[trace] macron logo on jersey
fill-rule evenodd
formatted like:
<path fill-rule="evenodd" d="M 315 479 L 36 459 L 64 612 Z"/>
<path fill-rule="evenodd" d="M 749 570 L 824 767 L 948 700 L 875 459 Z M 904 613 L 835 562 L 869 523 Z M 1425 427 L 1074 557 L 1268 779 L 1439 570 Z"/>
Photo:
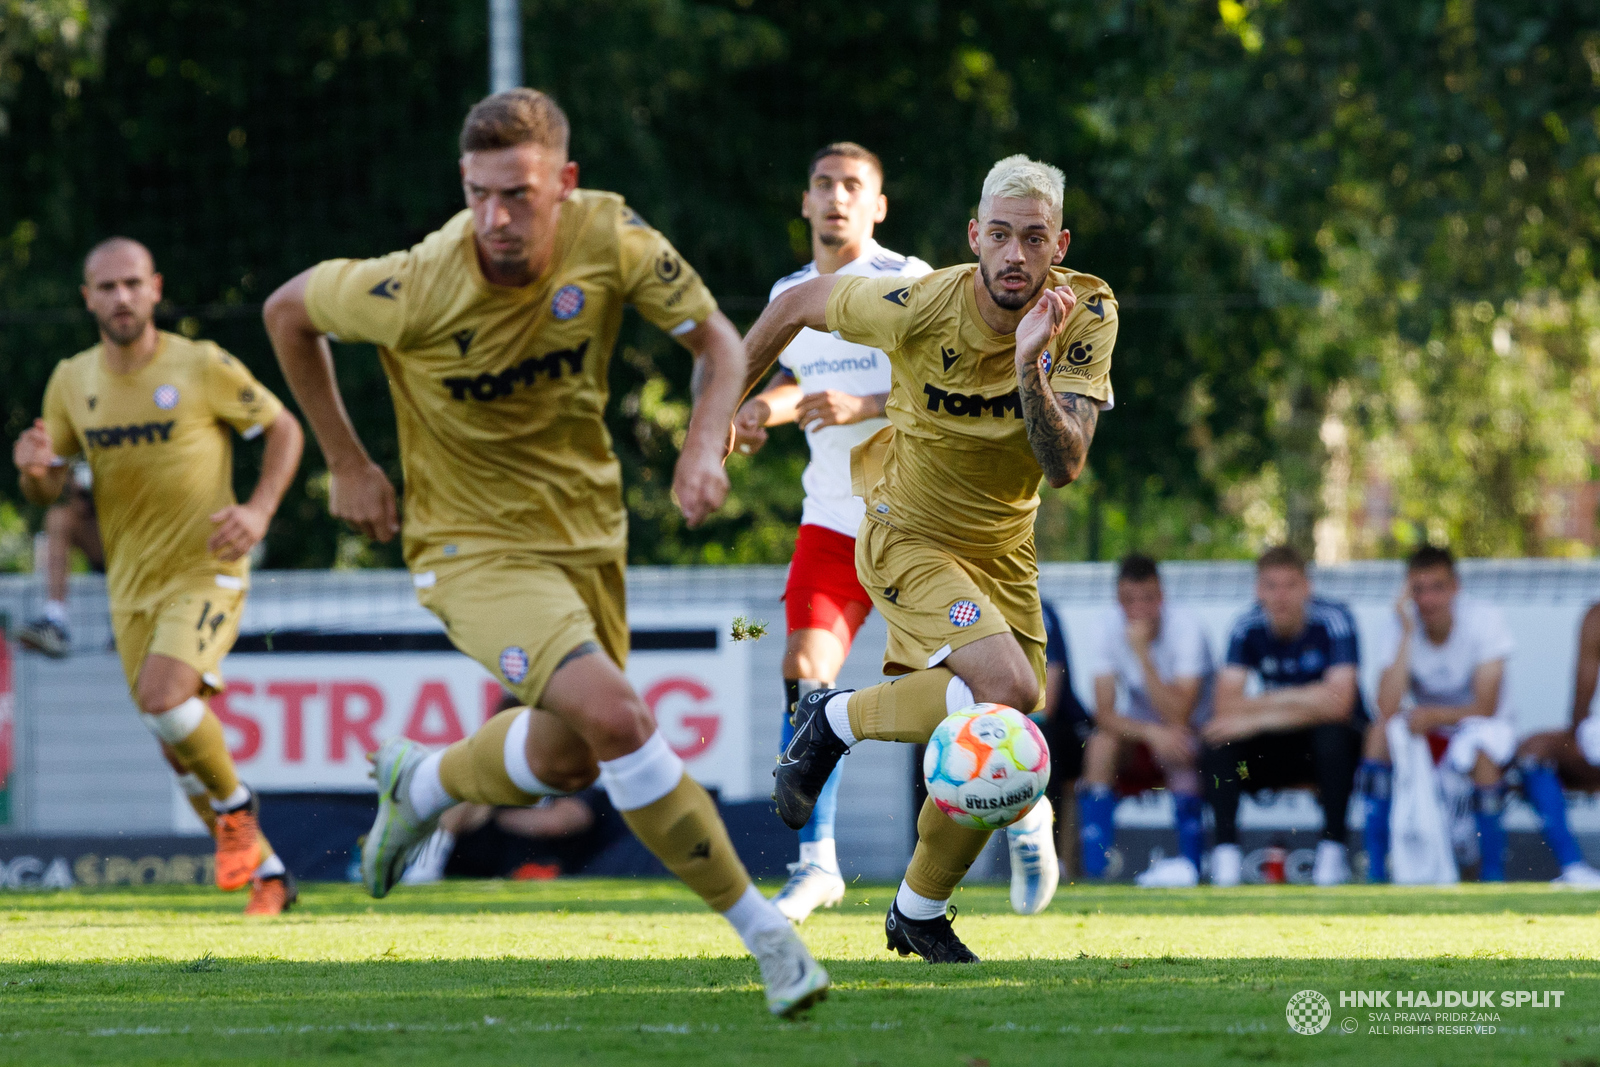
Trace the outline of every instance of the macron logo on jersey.
<path fill-rule="evenodd" d="M 888 301 L 902 307 L 906 307 L 910 286 L 897 289 L 885 294 L 883 298 Z"/>
<path fill-rule="evenodd" d="M 382 280 L 369 291 L 370 295 L 391 300 L 396 299 L 395 295 L 401 287 L 401 283 L 393 277 L 389 277 Z"/>

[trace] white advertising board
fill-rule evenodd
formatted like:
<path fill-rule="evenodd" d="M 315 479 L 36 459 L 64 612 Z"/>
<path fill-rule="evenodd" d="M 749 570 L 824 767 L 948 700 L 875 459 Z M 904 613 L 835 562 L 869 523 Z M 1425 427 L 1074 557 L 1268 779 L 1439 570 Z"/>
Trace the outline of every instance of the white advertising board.
<path fill-rule="evenodd" d="M 223 723 L 242 777 L 261 790 L 352 791 L 372 789 L 365 755 L 385 739 L 402 735 L 437 748 L 471 734 L 494 712 L 502 696 L 498 683 L 477 663 L 456 651 L 299 651 L 317 642 L 303 637 L 297 641 L 280 641 L 278 651 L 237 651 L 224 662 L 228 688 L 211 702 Z M 751 797 L 746 648 L 729 637 L 731 621 L 741 608 L 700 608 L 629 615 L 635 639 L 626 674 L 655 715 L 663 733 L 695 779 L 733 801 Z M 360 646 L 346 633 L 327 644 L 332 648 Z"/>

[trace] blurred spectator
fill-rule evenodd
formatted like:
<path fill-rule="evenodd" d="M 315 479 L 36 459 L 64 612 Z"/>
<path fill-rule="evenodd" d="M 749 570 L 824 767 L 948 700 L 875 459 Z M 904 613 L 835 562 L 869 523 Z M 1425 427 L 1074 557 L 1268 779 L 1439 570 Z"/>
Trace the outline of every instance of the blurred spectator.
<path fill-rule="evenodd" d="M 1350 875 L 1347 851 L 1347 810 L 1361 745 L 1359 726 L 1367 720 L 1358 685 L 1358 646 L 1353 616 L 1344 604 L 1312 596 L 1305 559 L 1290 546 L 1268 549 L 1257 561 L 1257 604 L 1236 622 L 1217 687 L 1215 715 L 1200 731 L 1207 746 L 1202 771 L 1207 799 L 1214 812 L 1216 844 L 1212 854 L 1211 879 L 1216 886 L 1238 885 L 1243 860 L 1238 846 L 1237 812 L 1243 792 L 1314 785 L 1323 814 L 1323 829 L 1313 868 L 1313 882 L 1325 886 L 1346 882 Z M 1260 679 L 1261 692 L 1253 697 L 1245 692 L 1252 672 Z"/>
<path fill-rule="evenodd" d="M 1046 632 L 1046 656 L 1045 705 L 1041 727 L 1051 752 L 1052 767 L 1048 793 L 1057 814 L 1057 850 L 1064 877 L 1073 878 L 1081 873 L 1078 852 L 1078 819 L 1074 796 L 1083 767 L 1084 745 L 1094 726 L 1074 690 L 1064 628 L 1051 602 L 1041 601 Z"/>
<path fill-rule="evenodd" d="M 1083 871 L 1090 877 L 1104 876 L 1114 836 L 1115 787 L 1121 782 L 1128 793 L 1164 783 L 1174 798 L 1179 855 L 1157 862 L 1139 876 L 1139 884 L 1154 887 L 1197 885 L 1203 846 L 1202 800 L 1198 773 L 1200 746 L 1195 728 L 1208 717 L 1214 666 L 1201 626 L 1189 612 L 1165 605 L 1156 561 L 1145 555 L 1130 554 L 1120 564 L 1116 588 L 1117 605 L 1106 612 L 1098 626 L 1092 672 L 1095 697 L 1094 729 L 1084 749 L 1083 781 L 1079 791 Z"/>
<path fill-rule="evenodd" d="M 448 874 L 461 877 L 541 879 L 580 872 L 597 854 L 625 834 L 625 827 L 602 788 L 594 787 L 570 796 L 549 797 L 530 808 L 496 808 L 473 804 L 459 804 L 442 815 L 438 829 L 410 865 L 403 879 L 408 885 L 437 882 Z"/>
<path fill-rule="evenodd" d="M 82 551 L 95 572 L 104 572 L 104 554 L 91 489 L 91 477 L 87 463 L 75 462 L 63 497 L 47 510 L 45 519 L 47 599 L 43 614 L 18 632 L 18 639 L 24 647 L 55 658 L 64 658 L 70 653 L 71 639 L 67 597 L 72 548 Z"/>
<path fill-rule="evenodd" d="M 1555 883 L 1600 887 L 1600 872 L 1584 862 L 1582 853 L 1567 823 L 1564 788 L 1589 793 L 1600 792 L 1600 718 L 1594 717 L 1592 707 L 1600 675 L 1600 604 L 1589 607 L 1580 626 L 1571 724 L 1567 729 L 1537 733 L 1524 740 L 1517 753 L 1522 792 L 1542 817 L 1544 835 L 1562 870 Z"/>

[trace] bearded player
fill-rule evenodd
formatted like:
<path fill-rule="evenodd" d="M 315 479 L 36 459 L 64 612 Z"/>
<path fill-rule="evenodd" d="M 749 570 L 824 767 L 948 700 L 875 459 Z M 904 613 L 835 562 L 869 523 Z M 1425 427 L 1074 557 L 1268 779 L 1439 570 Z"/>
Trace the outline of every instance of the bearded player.
<path fill-rule="evenodd" d="M 151 314 L 161 299 L 162 280 L 146 247 L 124 237 L 98 244 L 85 258 L 83 297 L 99 328 L 101 343 L 58 364 L 46 388 L 43 417 L 21 435 L 13 451 L 24 495 L 35 504 L 50 504 L 61 494 L 68 476 L 67 458 L 81 454 L 91 467 L 95 508 L 102 530 L 114 638 L 135 703 L 216 843 L 216 883 L 228 892 L 252 885 L 246 914 L 277 915 L 295 901 L 294 881 L 259 830 L 256 797 L 237 777 L 220 722 L 205 700 L 222 688 L 219 665 L 235 639 L 248 585 L 248 551 L 261 540 L 298 464 L 304 440 L 298 423 L 240 362 L 215 345 L 156 330 Z M 247 440 L 263 439 L 262 473 L 249 500 L 240 505 L 233 496 L 231 429 Z"/>
<path fill-rule="evenodd" d="M 853 483 L 867 505 L 856 543 L 857 574 L 889 626 L 885 671 L 900 678 L 859 692 L 820 690 L 799 702 L 794 739 L 779 761 L 774 798 L 787 825 L 803 827 L 838 760 L 862 739 L 924 743 L 949 712 L 982 700 L 1035 711 L 1044 693 L 1045 643 L 1032 532 L 1039 482 L 1063 487 L 1081 474 L 1101 407 L 1111 407 L 1110 358 L 1117 331 L 1116 303 L 1109 287 L 1097 278 L 1059 268 L 1071 239 L 1062 225 L 1063 175 L 1053 167 L 1014 155 L 991 168 L 967 236 L 979 263 L 938 270 L 919 279 L 824 276 L 794 287 L 768 306 L 747 337 L 752 387 L 802 327 L 829 332 L 888 353 L 893 381 L 886 412 L 891 424 L 852 452 Z M 977 957 L 957 938 L 946 912 L 950 896 L 989 838 L 989 832 L 960 827 L 929 800 L 918 817 L 918 846 L 885 922 L 889 948 L 936 962 L 974 962 Z"/>
<path fill-rule="evenodd" d="M 432 754 L 403 739 L 390 740 L 374 756 L 380 808 L 362 852 L 362 876 L 370 894 L 382 898 L 403 874 L 407 854 L 430 835 L 440 813 L 460 801 L 513 807 L 579 791 L 599 779 L 629 827 L 662 862 L 731 923 L 760 964 L 771 1011 L 790 1015 L 825 997 L 829 981 L 784 918 L 750 882 L 709 794 L 690 777 L 623 674 L 628 641 L 624 588 L 626 529 L 619 468 L 604 422 L 608 366 L 626 303 L 695 354 L 695 404 L 672 487 L 687 522 L 694 527 L 723 502 L 729 485 L 722 467 L 746 366 L 740 339 L 696 274 L 666 240 L 613 194 L 578 188 L 566 116 L 546 94 L 520 88 L 488 97 L 471 110 L 462 129 L 460 171 L 467 207 L 412 249 L 369 260 L 330 260 L 298 275 L 270 297 L 264 316 L 278 357 L 328 459 L 331 513 L 382 542 L 398 531 L 394 489 L 359 441 L 341 402 L 325 335 L 377 344 L 394 398 L 405 482 L 404 552 L 420 601 L 440 618 L 455 646 L 481 663 L 526 705 L 496 714 L 475 736 Z"/>
<path fill-rule="evenodd" d="M 882 415 L 890 384 L 888 357 L 883 352 L 805 328 L 779 356 L 779 368 L 764 391 L 744 403 L 735 419 L 736 446 L 744 455 L 754 453 L 768 439 L 765 427 L 798 422 L 804 430 L 812 458 L 801 477 L 805 491 L 802 518 L 784 592 L 788 638 L 782 667 L 786 694 L 782 741 L 785 748 L 793 735 L 791 717 L 802 696 L 832 686 L 872 602 L 856 577 L 854 544 L 865 506 L 850 486 L 850 450 L 888 424 Z M 774 284 L 770 298 L 818 276 L 918 277 L 931 271 L 924 261 L 890 252 L 873 240 L 873 228 L 887 213 L 881 160 L 861 145 L 843 141 L 825 146 L 814 155 L 800 211 L 811 226 L 813 261 Z M 834 907 L 846 890 L 835 851 L 834 826 L 840 776 L 836 770 L 821 792 L 811 818 L 800 831 L 799 862 L 790 865 L 791 878 L 773 902 L 790 920 L 801 923 L 818 907 Z"/>

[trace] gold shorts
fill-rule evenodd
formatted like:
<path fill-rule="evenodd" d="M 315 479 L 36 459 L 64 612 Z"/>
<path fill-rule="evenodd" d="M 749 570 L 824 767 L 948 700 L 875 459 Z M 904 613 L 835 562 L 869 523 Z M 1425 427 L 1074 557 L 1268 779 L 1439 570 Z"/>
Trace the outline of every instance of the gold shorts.
<path fill-rule="evenodd" d="M 629 643 L 625 589 L 625 568 L 621 561 L 569 565 L 534 556 L 502 555 L 415 577 L 419 602 L 442 621 L 453 644 L 486 668 L 526 705 L 537 705 L 550 678 L 564 658 L 586 642 L 594 642 L 621 667 L 625 666 Z"/>
<path fill-rule="evenodd" d="M 1038 588 L 1037 563 L 1031 538 L 1008 556 L 994 559 L 968 559 L 924 538 L 885 526 L 868 518 L 863 521 L 856 543 L 857 575 L 888 624 L 889 637 L 884 659 L 885 674 L 904 674 L 937 666 L 956 649 L 994 634 L 1010 633 L 1023 648 L 1039 682 L 1042 707 L 1045 669 L 1045 634 Z"/>
<path fill-rule="evenodd" d="M 151 655 L 163 655 L 188 664 L 200 674 L 202 697 L 222 690 L 223 684 L 219 665 L 236 640 L 246 592 L 243 580 L 229 575 L 194 575 L 174 581 L 154 604 L 142 610 L 112 612 L 113 633 L 131 693 L 135 691 L 143 663 Z"/>

